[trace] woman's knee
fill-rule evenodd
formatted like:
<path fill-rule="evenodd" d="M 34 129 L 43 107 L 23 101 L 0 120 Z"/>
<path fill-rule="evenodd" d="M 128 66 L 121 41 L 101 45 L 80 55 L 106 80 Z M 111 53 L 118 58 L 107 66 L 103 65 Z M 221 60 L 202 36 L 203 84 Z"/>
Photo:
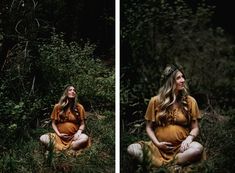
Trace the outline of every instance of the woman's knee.
<path fill-rule="evenodd" d="M 193 149 L 195 154 L 198 155 L 200 155 L 202 152 L 204 148 L 200 143 L 194 141 L 194 143 L 193 141 L 191 145 Z"/>
<path fill-rule="evenodd" d="M 87 135 L 83 133 L 84 134 L 81 134 L 79 138 L 85 141 L 88 141 L 89 138 L 88 135 Z"/>
<path fill-rule="evenodd" d="M 140 144 L 136 143 L 129 145 L 127 149 L 128 154 L 129 154 L 135 158 L 136 158 L 141 161 L 143 157 L 143 155 L 142 146 Z"/>
<path fill-rule="evenodd" d="M 47 134 L 43 134 L 45 135 L 40 136 L 40 141 L 44 144 L 48 144 L 50 140 L 48 135 Z"/>
<path fill-rule="evenodd" d="M 85 134 L 81 134 L 77 140 L 73 141 L 72 141 L 71 145 L 72 149 L 76 150 L 86 147 L 88 145 L 89 137 Z"/>

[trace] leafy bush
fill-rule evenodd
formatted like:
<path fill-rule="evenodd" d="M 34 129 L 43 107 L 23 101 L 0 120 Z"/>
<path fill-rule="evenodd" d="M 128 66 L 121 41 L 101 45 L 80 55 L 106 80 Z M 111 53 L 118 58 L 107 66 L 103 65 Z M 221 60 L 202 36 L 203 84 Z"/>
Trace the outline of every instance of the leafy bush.
<path fill-rule="evenodd" d="M 40 54 L 40 63 L 42 74 L 41 78 L 41 82 L 44 85 L 39 87 L 43 88 L 46 92 L 50 91 L 49 96 L 53 98 L 53 95 L 60 95 L 62 89 L 65 85 L 70 83 L 75 85 L 77 89 L 79 98 L 96 106 L 106 105 L 113 106 L 114 104 L 114 92 L 115 88 L 114 81 L 114 69 L 106 67 L 98 58 L 94 56 L 95 45 L 88 42 L 79 44 L 75 42 L 72 42 L 68 44 L 60 37 L 56 35 L 54 35 L 51 43 L 45 44 L 41 46 L 39 50 Z"/>
<path fill-rule="evenodd" d="M 99 172 L 114 171 L 114 130 L 114 117 L 113 113 L 114 107 L 114 71 L 113 67 L 107 67 L 103 63 L 94 53 L 98 49 L 104 51 L 106 49 L 102 43 L 98 48 L 87 41 L 66 43 L 61 36 L 56 35 L 53 31 L 64 31 L 67 40 L 76 40 L 93 34 L 82 33 L 87 26 L 83 26 L 78 29 L 76 26 L 72 30 L 63 28 L 68 24 L 85 18 L 80 15 L 72 19 L 67 13 L 68 9 L 72 9 L 72 14 L 82 14 L 88 6 L 83 2 L 76 2 L 79 13 L 69 3 L 50 1 L 43 2 L 29 1 L 3 1 L 0 23 L 0 43 L 1 60 L 0 87 L 0 139 L 0 172 L 65 172 L 64 168 L 71 164 L 70 171 L 76 173 L 78 169 L 82 172 L 94 172 L 96 166 L 100 167 Z M 51 129 L 47 128 L 39 128 L 42 123 L 46 119 L 48 125 L 49 115 L 54 104 L 62 93 L 64 86 L 69 83 L 75 85 L 78 91 L 79 101 L 85 106 L 86 110 L 95 109 L 111 111 L 106 115 L 110 120 L 108 124 L 100 121 L 91 122 L 94 131 L 99 128 L 102 133 L 101 137 L 97 133 L 99 140 L 107 141 L 109 146 L 102 144 L 95 144 L 86 158 L 81 157 L 88 162 L 79 161 L 75 159 L 61 157 L 57 158 L 53 157 L 45 159 L 39 145 L 39 136 Z M 107 22 L 101 23 L 102 27 L 107 27 Z M 97 162 L 98 158 L 105 156 L 105 159 Z M 99 9 L 101 13 L 110 7 L 105 7 L 105 9 Z M 55 7 L 52 14 L 49 6 Z M 62 15 L 59 20 L 53 18 Z M 99 124 L 104 125 L 103 127 L 95 127 Z M 104 38 L 104 43 L 108 40 Z M 96 149 L 102 152 L 98 153 Z M 103 43 L 103 39 L 99 40 Z M 108 149 L 104 151 L 101 149 Z"/>
<path fill-rule="evenodd" d="M 184 69 L 191 93 L 198 101 L 200 106 L 213 108 L 217 106 L 221 108 L 233 107 L 234 103 L 233 95 L 235 86 L 233 73 L 235 68 L 234 53 L 234 46 L 226 36 L 222 28 L 213 27 L 211 21 L 213 14 L 213 7 L 206 5 L 205 2 L 199 3 L 194 8 L 182 0 L 172 1 L 152 1 L 139 1 L 123 1 L 122 19 L 123 19 L 121 30 L 123 45 L 129 46 L 128 48 L 122 47 L 127 52 L 123 52 L 121 74 L 121 107 L 122 117 L 126 122 L 141 118 L 146 107 L 148 99 L 155 94 L 160 86 L 160 73 L 167 63 L 171 63 L 175 62 L 182 65 Z"/>
<path fill-rule="evenodd" d="M 136 141 L 146 138 L 140 135 L 143 131 L 144 127 L 142 123 L 149 99 L 155 95 L 160 85 L 160 73 L 167 63 L 177 62 L 183 66 L 189 84 L 190 94 L 195 97 L 201 109 L 208 111 L 213 115 L 218 116 L 217 112 L 221 112 L 231 118 L 230 129 L 226 128 L 227 123 L 223 122 L 217 125 L 215 121 L 209 122 L 205 118 L 202 122 L 202 128 L 204 136 L 201 140 L 210 153 L 210 158 L 201 165 L 194 168 L 193 172 L 227 172 L 234 169 L 232 165 L 233 156 L 228 154 L 234 142 L 232 138 L 234 131 L 231 124 L 234 123 L 234 90 L 235 86 L 233 73 L 235 69 L 234 52 L 234 45 L 227 36 L 222 28 L 213 26 L 211 21 L 214 11 L 214 7 L 206 5 L 206 1 L 202 1 L 198 2 L 192 6 L 190 2 L 181 0 L 173 1 L 164 0 L 160 1 L 151 0 L 147 1 L 135 0 L 124 0 L 121 9 L 121 46 L 121 95 L 120 99 L 121 105 L 121 119 L 122 125 L 121 132 L 122 136 L 121 143 L 125 143 L 121 149 L 121 167 L 124 172 L 130 172 L 127 161 L 126 146 L 136 139 Z M 138 125 L 141 125 L 140 130 L 136 130 Z M 225 146 L 223 141 L 226 141 L 230 141 Z M 137 132 L 133 136 L 132 130 Z M 166 172 L 162 168 L 161 172 Z"/>
<path fill-rule="evenodd" d="M 64 40 L 55 35 L 49 43 L 39 46 L 39 56 L 34 56 L 30 53 L 32 49 L 21 46 L 23 43 L 16 46 L 16 48 L 11 50 L 11 55 L 9 60 L 4 67 L 4 72 L 1 77 L 0 92 L 1 97 L 0 104 L 1 105 L 0 112 L 0 131 L 5 133 L 0 133 L 1 141 L 0 146 L 4 148 L 5 146 L 10 147 L 12 142 L 16 140 L 22 140 L 26 137 L 28 138 L 30 135 L 31 128 L 36 128 L 42 119 L 49 118 L 52 107 L 58 100 L 66 84 L 74 84 L 78 90 L 79 102 L 80 100 L 87 110 L 91 108 L 107 108 L 113 111 L 114 109 L 114 85 L 114 69 L 111 67 L 106 67 L 98 58 L 94 56 L 95 45 L 91 44 L 88 42 L 79 44 L 74 42 L 66 44 Z"/>

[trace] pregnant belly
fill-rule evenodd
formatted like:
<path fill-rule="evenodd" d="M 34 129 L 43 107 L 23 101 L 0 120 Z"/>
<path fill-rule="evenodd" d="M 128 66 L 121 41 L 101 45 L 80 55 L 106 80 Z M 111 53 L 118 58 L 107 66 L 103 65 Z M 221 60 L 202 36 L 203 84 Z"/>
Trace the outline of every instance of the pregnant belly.
<path fill-rule="evenodd" d="M 65 123 L 61 123 L 57 125 L 57 127 L 60 133 L 64 133 L 69 135 L 73 135 L 77 132 L 78 128 L 78 125 L 71 122 L 63 122 Z"/>
<path fill-rule="evenodd" d="M 176 125 L 168 125 L 164 127 L 159 127 L 155 130 L 155 134 L 159 142 L 170 142 L 174 145 L 178 145 L 179 144 L 187 137 L 189 133 L 187 129 L 183 128 L 182 126 Z"/>

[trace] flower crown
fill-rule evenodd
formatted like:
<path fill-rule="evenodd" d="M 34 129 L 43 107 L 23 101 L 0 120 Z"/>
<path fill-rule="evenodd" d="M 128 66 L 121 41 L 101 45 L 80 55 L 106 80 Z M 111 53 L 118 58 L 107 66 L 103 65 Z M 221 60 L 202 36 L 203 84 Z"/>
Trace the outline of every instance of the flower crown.
<path fill-rule="evenodd" d="M 164 70 L 161 76 L 161 85 L 165 83 L 166 81 L 171 75 L 172 74 L 177 70 L 181 71 L 183 74 L 184 75 L 183 71 L 182 66 L 174 64 L 168 64 Z"/>

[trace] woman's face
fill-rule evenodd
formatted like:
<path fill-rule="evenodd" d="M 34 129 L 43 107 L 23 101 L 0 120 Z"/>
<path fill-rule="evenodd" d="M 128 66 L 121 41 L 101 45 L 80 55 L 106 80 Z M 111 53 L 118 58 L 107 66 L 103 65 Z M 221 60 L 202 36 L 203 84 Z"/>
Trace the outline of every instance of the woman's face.
<path fill-rule="evenodd" d="M 179 91 L 184 89 L 185 84 L 185 80 L 183 75 L 179 70 L 176 74 L 176 79 L 175 77 L 176 83 L 176 91 Z"/>
<path fill-rule="evenodd" d="M 68 98 L 75 98 L 76 96 L 76 92 L 74 87 L 72 86 L 70 86 L 68 90 Z"/>

